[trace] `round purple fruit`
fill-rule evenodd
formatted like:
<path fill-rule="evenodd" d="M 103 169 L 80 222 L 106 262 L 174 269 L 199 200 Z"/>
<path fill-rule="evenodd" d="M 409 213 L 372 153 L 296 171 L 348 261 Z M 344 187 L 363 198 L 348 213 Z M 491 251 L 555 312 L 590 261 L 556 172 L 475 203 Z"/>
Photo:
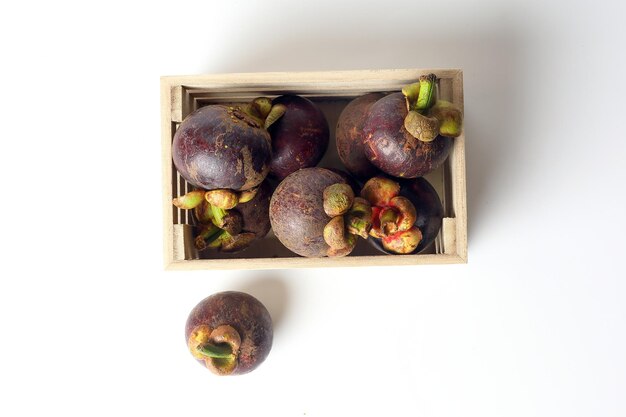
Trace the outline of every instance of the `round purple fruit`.
<path fill-rule="evenodd" d="M 420 82 L 408 86 L 401 92 L 390 94 L 371 104 L 363 126 L 365 156 L 374 166 L 393 177 L 412 178 L 423 176 L 440 166 L 445 160 L 452 149 L 453 139 L 461 134 L 462 116 L 460 110 L 448 102 L 435 99 L 436 78 L 434 74 L 420 77 Z"/>
<path fill-rule="evenodd" d="M 283 95 L 276 98 L 271 103 L 275 106 L 284 106 L 285 112 L 279 119 L 268 128 L 269 133 L 271 137 L 272 155 L 270 166 L 271 175 L 280 180 L 299 169 L 316 166 L 322 158 L 327 149 L 329 141 L 329 129 L 327 121 L 321 110 L 311 101 L 306 98 L 295 95 Z"/>
<path fill-rule="evenodd" d="M 273 339 L 272 319 L 268 311 L 262 303 L 251 295 L 241 292 L 227 291 L 214 294 L 204 299 L 193 308 L 188 317 L 185 328 L 185 338 L 191 354 L 212 372 L 220 376 L 245 374 L 257 368 L 266 358 L 271 350 Z"/>
<path fill-rule="evenodd" d="M 314 167 L 302 169 L 291 174 L 279 184 L 270 201 L 270 220 L 274 233 L 284 246 L 299 255 L 307 257 L 345 256 L 355 248 L 357 235 L 366 237 L 370 227 L 371 211 L 369 205 L 360 198 L 356 198 L 352 189 L 341 176 L 327 169 Z"/>
<path fill-rule="evenodd" d="M 372 226 L 369 233 L 371 237 L 370 242 L 378 249 L 389 254 L 418 254 L 432 243 L 438 234 L 441 227 L 443 216 L 443 207 L 436 191 L 428 181 L 423 178 L 410 179 L 397 181 L 386 177 L 379 176 L 371 179 L 364 185 L 360 195 L 372 204 Z"/>
<path fill-rule="evenodd" d="M 381 93 L 370 93 L 352 100 L 344 109 L 339 117 L 336 129 L 336 144 L 339 157 L 343 164 L 350 173 L 356 177 L 362 179 L 370 178 L 380 171 L 365 157 L 364 142 L 365 137 L 363 128 L 368 111 L 373 104 L 385 96 Z"/>
<path fill-rule="evenodd" d="M 244 106 L 231 106 L 215 104 L 199 108 L 184 119 L 174 135 L 172 146 L 172 158 L 176 168 L 183 178 L 196 187 L 207 190 L 217 189 L 246 190 L 256 187 L 263 181 L 269 172 L 272 155 L 271 140 L 267 128 L 284 113 L 284 106 L 273 106 L 270 99 L 261 97 Z"/>

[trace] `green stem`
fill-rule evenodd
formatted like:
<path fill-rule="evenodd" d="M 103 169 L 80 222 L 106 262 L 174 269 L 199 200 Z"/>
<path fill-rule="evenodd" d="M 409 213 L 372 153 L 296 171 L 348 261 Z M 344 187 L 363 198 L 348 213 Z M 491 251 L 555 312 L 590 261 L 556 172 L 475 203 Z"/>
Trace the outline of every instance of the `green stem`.
<path fill-rule="evenodd" d="M 419 95 L 414 110 L 420 113 L 422 113 L 429 109 L 434 103 L 435 96 L 436 76 L 433 74 L 429 74 L 424 76 L 421 76 L 419 82 L 420 86 L 419 91 Z"/>
<path fill-rule="evenodd" d="M 201 231 L 194 241 L 195 245 L 198 250 L 203 250 L 207 248 L 207 246 L 217 238 L 221 231 L 221 229 L 211 223 L 203 225 Z"/>
<path fill-rule="evenodd" d="M 227 211 L 223 209 L 217 207 L 213 205 L 211 205 L 211 210 L 213 217 L 213 223 L 217 226 L 221 228 L 224 224 L 224 218 L 227 214 Z"/>
<path fill-rule="evenodd" d="M 216 226 L 212 224 L 207 224 L 199 235 L 201 237 L 206 241 L 206 240 L 210 239 L 221 231 L 221 229 Z"/>
<path fill-rule="evenodd" d="M 207 240 L 207 245 L 212 248 L 220 248 L 224 240 L 230 237 L 230 235 L 227 231 L 220 229 L 219 228 L 219 232 L 212 236 L 211 239 Z"/>
<path fill-rule="evenodd" d="M 232 348 L 227 344 L 216 345 L 208 343 L 198 347 L 197 350 L 200 353 L 208 357 L 213 358 L 225 358 L 229 359 L 233 357 Z"/>

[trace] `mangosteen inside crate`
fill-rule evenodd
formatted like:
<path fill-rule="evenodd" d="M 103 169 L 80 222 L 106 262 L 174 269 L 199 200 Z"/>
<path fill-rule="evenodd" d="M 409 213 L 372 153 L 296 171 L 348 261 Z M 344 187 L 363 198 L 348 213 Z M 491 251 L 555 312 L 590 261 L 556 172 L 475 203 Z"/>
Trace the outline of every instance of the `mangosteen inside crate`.
<path fill-rule="evenodd" d="M 208 250 L 198 252 L 193 245 L 192 213 L 172 206 L 172 199 L 191 191 L 192 187 L 180 175 L 173 166 L 171 150 L 172 140 L 178 126 L 188 114 L 205 105 L 216 103 L 246 103 L 259 96 L 274 97 L 284 94 L 297 94 L 308 98 L 318 105 L 328 120 L 330 131 L 330 142 L 327 152 L 318 166 L 342 168 L 336 149 L 334 133 L 340 113 L 352 99 L 370 92 L 398 92 L 406 85 L 415 82 L 423 74 L 434 73 L 438 78 L 437 93 L 439 98 L 449 101 L 463 109 L 462 71 L 458 69 L 411 69 L 395 70 L 281 73 L 229 74 L 190 76 L 170 76 L 161 78 L 164 229 L 164 256 L 166 269 L 265 269 L 332 266 L 355 266 L 463 263 L 467 262 L 467 230 L 464 134 L 455 139 L 452 151 L 444 164 L 425 177 L 435 188 L 443 204 L 444 216 L 441 230 L 434 243 L 418 255 L 387 255 L 379 251 L 361 238 L 350 256 L 337 258 L 303 258 L 286 249 L 271 232 L 264 238 L 256 241 L 246 250 L 232 255 Z"/>

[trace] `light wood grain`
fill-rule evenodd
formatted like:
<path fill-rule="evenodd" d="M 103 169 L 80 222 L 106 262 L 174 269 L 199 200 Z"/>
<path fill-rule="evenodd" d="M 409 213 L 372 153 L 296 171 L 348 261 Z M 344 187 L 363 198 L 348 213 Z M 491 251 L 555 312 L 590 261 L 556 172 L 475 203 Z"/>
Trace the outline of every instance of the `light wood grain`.
<path fill-rule="evenodd" d="M 321 72 L 286 72 L 196 75 L 192 76 L 165 76 L 161 78 L 162 122 L 162 143 L 164 236 L 164 265 L 169 270 L 226 269 L 279 269 L 290 268 L 380 266 L 463 263 L 467 262 L 467 229 L 465 159 L 465 134 L 456 139 L 449 158 L 449 184 L 453 217 L 444 219 L 441 238 L 441 253 L 431 254 L 396 256 L 382 254 L 375 256 L 351 256 L 340 258 L 304 258 L 296 256 L 290 257 L 227 259 L 198 259 L 198 254 L 193 247 L 191 227 L 184 224 L 188 222 L 187 213 L 180 212 L 171 205 L 172 199 L 188 190 L 188 185 L 173 168 L 171 156 L 171 143 L 177 125 L 191 112 L 206 102 L 243 102 L 260 95 L 277 95 L 286 93 L 303 94 L 311 97 L 338 98 L 348 99 L 373 91 L 399 91 L 404 85 L 416 81 L 422 74 L 435 73 L 440 80 L 440 92 L 463 110 L 463 75 L 461 69 L 394 69 L 388 70 L 337 71 Z"/>
<path fill-rule="evenodd" d="M 463 72 L 459 69 L 392 69 L 386 70 L 335 71 L 319 72 L 279 72 L 214 74 L 183 76 L 165 76 L 161 79 L 172 85 L 181 85 L 187 88 L 214 89 L 249 88 L 268 88 L 273 86 L 277 89 L 291 88 L 295 85 L 301 85 L 305 88 L 316 89 L 322 89 L 330 86 L 334 88 L 360 88 L 360 86 L 371 84 L 377 86 L 404 84 L 414 82 L 421 75 L 433 73 L 439 78 L 453 79 Z"/>
<path fill-rule="evenodd" d="M 395 256 L 387 255 L 361 257 L 325 258 L 306 258 L 302 257 L 284 258 L 257 258 L 220 260 L 222 259 L 203 259 L 180 261 L 175 261 L 166 265 L 166 270 L 198 270 L 213 269 L 217 270 L 232 269 L 277 269 L 318 268 L 327 267 L 331 268 L 346 267 L 404 266 L 408 265 L 451 264 L 465 263 L 464 259 L 457 255 L 439 254 L 427 254 L 425 255 L 399 255 Z"/>
<path fill-rule="evenodd" d="M 161 101 L 162 159 L 163 203 L 164 225 L 163 229 L 164 251 L 164 262 L 166 266 L 172 264 L 174 260 L 174 232 L 173 228 L 172 181 L 172 165 L 171 144 L 173 132 L 172 131 L 172 85 L 171 80 L 161 79 Z"/>

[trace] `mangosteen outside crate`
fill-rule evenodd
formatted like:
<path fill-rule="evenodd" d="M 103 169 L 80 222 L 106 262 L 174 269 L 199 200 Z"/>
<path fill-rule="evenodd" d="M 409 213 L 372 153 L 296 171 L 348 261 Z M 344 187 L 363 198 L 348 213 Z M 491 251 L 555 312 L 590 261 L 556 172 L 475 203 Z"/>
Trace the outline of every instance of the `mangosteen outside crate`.
<path fill-rule="evenodd" d="M 340 112 L 352 99 L 370 92 L 398 92 L 403 86 L 417 81 L 421 75 L 433 73 L 438 77 L 437 93 L 439 98 L 450 101 L 463 110 L 463 75 L 461 69 L 396 69 L 386 70 L 222 74 L 189 76 L 165 76 L 161 78 L 164 237 L 164 268 L 174 270 L 209 269 L 269 269 L 315 267 L 368 266 L 467 263 L 467 231 L 465 153 L 465 133 L 454 140 L 453 148 L 445 163 L 425 178 L 437 189 L 444 208 L 444 217 L 441 230 L 434 243 L 419 255 L 388 255 L 380 252 L 362 238 L 349 256 L 337 258 L 303 258 L 286 249 L 271 232 L 264 238 L 254 242 L 250 248 L 234 255 L 208 251 L 198 252 L 193 245 L 192 213 L 176 208 L 171 200 L 193 189 L 177 172 L 172 163 L 172 141 L 177 128 L 185 117 L 198 108 L 213 103 L 245 103 L 259 96 L 274 97 L 284 94 L 296 94 L 309 98 L 321 108 L 327 118 L 331 132 L 328 151 L 318 166 L 341 168 L 335 144 L 334 132 Z"/>

